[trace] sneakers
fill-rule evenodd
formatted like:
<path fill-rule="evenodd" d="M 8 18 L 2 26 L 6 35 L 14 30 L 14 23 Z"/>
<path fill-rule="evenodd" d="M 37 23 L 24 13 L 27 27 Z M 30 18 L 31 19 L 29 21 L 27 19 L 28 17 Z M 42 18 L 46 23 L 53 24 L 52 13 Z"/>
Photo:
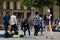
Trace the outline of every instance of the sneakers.
<path fill-rule="evenodd" d="M 35 38 L 37 36 L 32 36 Z"/>
<path fill-rule="evenodd" d="M 40 37 L 36 37 L 34 38 L 38 38 Z"/>
<path fill-rule="evenodd" d="M 48 39 L 48 36 L 46 36 L 46 39 Z"/>
<path fill-rule="evenodd" d="M 55 38 L 51 36 L 50 39 L 55 39 Z M 48 39 L 48 36 L 46 36 L 46 39 Z"/>
<path fill-rule="evenodd" d="M 37 36 L 33 36 L 35 38 L 39 38 Z"/>
<path fill-rule="evenodd" d="M 49 38 L 54 39 L 54 37 L 52 36 Z"/>

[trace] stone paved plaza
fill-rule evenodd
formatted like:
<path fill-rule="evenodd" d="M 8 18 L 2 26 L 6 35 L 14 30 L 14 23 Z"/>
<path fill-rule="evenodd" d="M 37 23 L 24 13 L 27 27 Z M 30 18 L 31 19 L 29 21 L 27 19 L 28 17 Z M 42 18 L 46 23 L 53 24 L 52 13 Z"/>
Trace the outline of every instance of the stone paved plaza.
<path fill-rule="evenodd" d="M 46 39 L 45 35 L 43 37 L 40 33 L 40 31 L 38 37 L 40 38 L 37 39 L 33 38 L 33 34 L 34 34 L 33 30 L 31 30 L 31 36 L 28 36 L 28 31 L 26 37 L 22 38 L 0 38 L 0 40 L 60 40 L 60 32 L 53 32 L 54 39 L 49 39 L 51 38 Z M 2 30 L 0 30 L 0 34 L 4 34 L 4 31 Z M 19 31 L 19 34 L 22 34 L 22 31 Z M 45 33 L 46 32 L 43 33 L 44 35 Z"/>

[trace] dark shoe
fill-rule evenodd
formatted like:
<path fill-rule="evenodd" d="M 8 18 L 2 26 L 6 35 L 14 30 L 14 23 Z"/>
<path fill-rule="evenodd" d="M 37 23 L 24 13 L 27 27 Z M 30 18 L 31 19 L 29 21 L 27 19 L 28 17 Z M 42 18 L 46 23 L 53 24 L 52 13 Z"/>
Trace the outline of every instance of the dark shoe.
<path fill-rule="evenodd" d="M 29 36 L 31 35 L 30 33 Z"/>
<path fill-rule="evenodd" d="M 48 36 L 46 36 L 46 39 L 48 39 Z"/>

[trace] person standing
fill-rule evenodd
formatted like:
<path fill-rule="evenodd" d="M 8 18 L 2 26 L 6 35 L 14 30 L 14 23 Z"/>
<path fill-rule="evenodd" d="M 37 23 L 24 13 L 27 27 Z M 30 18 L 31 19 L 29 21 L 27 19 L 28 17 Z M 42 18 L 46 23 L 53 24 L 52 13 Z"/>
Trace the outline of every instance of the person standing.
<path fill-rule="evenodd" d="M 24 24 L 24 18 L 21 18 L 20 25 L 21 23 L 21 30 L 23 30 Z"/>
<path fill-rule="evenodd" d="M 17 20 L 14 12 L 13 15 L 11 15 L 10 19 L 11 31 L 10 30 L 11 34 L 14 29 L 14 35 L 17 31 Z"/>
<path fill-rule="evenodd" d="M 43 15 L 40 14 L 40 20 L 39 31 L 41 28 L 41 35 L 43 33 L 44 25 L 44 20 Z"/>
<path fill-rule="evenodd" d="M 35 12 L 35 16 L 34 14 L 33 19 L 34 30 L 35 28 L 34 33 L 34 38 L 39 38 L 37 37 L 38 35 L 39 25 L 39 21 L 40 19 L 38 15 L 38 12 Z"/>
<path fill-rule="evenodd" d="M 10 14 L 9 13 L 11 12 L 7 12 L 5 16 L 3 17 L 4 23 L 5 34 L 7 32 L 8 32 L 9 21 L 10 19 Z"/>
<path fill-rule="evenodd" d="M 46 40 L 48 37 L 49 36 L 51 37 L 52 39 L 52 31 L 51 20 L 52 14 L 50 14 L 50 9 L 47 9 L 47 14 L 44 15 L 44 22 L 45 26 L 46 36 Z M 48 27 L 50 30 L 50 36 L 49 34 L 48 36 Z"/>
<path fill-rule="evenodd" d="M 32 31 L 32 19 L 31 14 L 28 19 L 29 23 L 30 30 Z"/>

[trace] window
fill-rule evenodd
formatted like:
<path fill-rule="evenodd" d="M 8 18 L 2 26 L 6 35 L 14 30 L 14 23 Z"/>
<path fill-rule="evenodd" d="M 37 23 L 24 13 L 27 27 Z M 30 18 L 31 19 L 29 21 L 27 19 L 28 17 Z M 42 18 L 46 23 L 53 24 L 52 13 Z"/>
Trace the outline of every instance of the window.
<path fill-rule="evenodd" d="M 7 9 L 10 9 L 10 3 L 11 2 L 7 1 L 6 6 Z"/>
<path fill-rule="evenodd" d="M 31 14 L 30 12 L 27 12 L 27 17 L 29 18 Z"/>
<path fill-rule="evenodd" d="M 24 12 L 15 12 L 17 19 L 18 19 L 22 17 L 24 18 Z"/>
<path fill-rule="evenodd" d="M 24 12 L 18 12 L 18 18 L 19 18 L 23 17 L 24 19 Z"/>
<path fill-rule="evenodd" d="M 21 10 L 23 10 L 25 8 L 22 6 L 20 6 Z"/>
<path fill-rule="evenodd" d="M 17 9 L 17 2 L 14 2 L 14 9 Z"/>
<path fill-rule="evenodd" d="M 30 7 L 26 8 L 29 10 L 30 10 Z"/>

